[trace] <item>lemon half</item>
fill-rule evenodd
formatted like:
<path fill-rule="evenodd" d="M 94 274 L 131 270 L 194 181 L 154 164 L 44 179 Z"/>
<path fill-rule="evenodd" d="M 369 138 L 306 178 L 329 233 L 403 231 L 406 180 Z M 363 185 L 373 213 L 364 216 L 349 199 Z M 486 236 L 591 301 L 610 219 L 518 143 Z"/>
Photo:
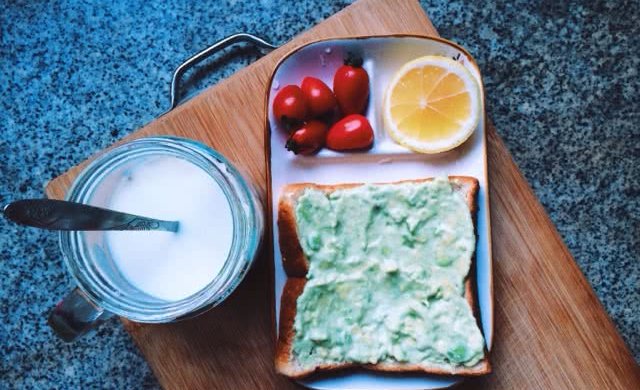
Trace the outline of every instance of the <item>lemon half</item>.
<path fill-rule="evenodd" d="M 383 114 L 386 131 L 398 143 L 412 150 L 424 153 L 437 153 L 453 149 L 469 138 L 478 124 L 482 109 L 480 88 L 474 76 L 460 63 L 447 57 L 439 56 L 424 56 L 411 61 L 402 66 L 392 78 L 385 95 L 383 105 Z"/>

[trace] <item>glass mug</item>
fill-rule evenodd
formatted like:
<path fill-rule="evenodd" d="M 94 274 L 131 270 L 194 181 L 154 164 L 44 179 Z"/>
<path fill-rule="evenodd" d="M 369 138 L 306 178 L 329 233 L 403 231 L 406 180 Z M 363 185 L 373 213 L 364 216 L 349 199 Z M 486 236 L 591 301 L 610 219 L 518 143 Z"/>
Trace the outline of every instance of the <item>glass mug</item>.
<path fill-rule="evenodd" d="M 217 182 L 229 203 L 233 225 L 231 246 L 228 256 L 217 276 L 197 293 L 177 301 L 166 301 L 147 294 L 133 285 L 120 273 L 113 260 L 103 231 L 62 231 L 59 238 L 65 265 L 77 284 L 76 288 L 55 306 L 50 314 L 48 323 L 63 340 L 70 341 L 83 334 L 107 318 L 116 315 L 138 322 L 149 323 L 166 323 L 198 315 L 222 302 L 239 284 L 254 261 L 261 242 L 264 226 L 262 206 L 253 188 L 223 156 L 203 144 L 183 138 L 159 136 L 134 140 L 111 149 L 90 163 L 77 177 L 67 194 L 67 200 L 106 208 L 116 184 L 129 169 L 149 158 L 168 156 L 180 158 L 203 169 Z"/>

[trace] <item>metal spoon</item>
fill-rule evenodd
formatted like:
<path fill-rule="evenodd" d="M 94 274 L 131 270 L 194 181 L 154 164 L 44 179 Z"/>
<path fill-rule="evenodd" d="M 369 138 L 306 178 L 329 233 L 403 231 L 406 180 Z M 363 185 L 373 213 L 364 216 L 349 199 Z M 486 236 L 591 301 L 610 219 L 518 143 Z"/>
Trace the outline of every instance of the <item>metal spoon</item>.
<path fill-rule="evenodd" d="M 177 232 L 179 228 L 179 222 L 159 220 L 87 205 L 73 202 L 45 199 L 26 199 L 10 203 L 4 207 L 3 213 L 5 217 L 19 224 L 51 230 L 93 231 L 98 230 L 150 230 Z"/>

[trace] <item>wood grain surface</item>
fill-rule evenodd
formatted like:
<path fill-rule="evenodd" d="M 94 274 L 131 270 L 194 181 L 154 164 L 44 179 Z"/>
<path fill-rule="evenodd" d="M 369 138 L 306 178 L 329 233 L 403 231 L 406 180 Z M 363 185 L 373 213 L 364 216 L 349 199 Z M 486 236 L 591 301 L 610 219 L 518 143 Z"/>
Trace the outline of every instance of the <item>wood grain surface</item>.
<path fill-rule="evenodd" d="M 493 126 L 487 126 L 494 270 L 495 306 L 495 334 L 491 357 L 494 371 L 491 375 L 465 382 L 463 388 L 535 389 L 640 389 L 640 370 L 537 199 L 516 166 Z M 276 375 L 273 368 L 273 342 L 272 293 L 270 279 L 271 264 L 267 246 L 244 282 L 225 303 L 196 319 L 165 325 L 149 325 L 122 321 L 163 386 L 168 389 L 284 389 L 299 387 Z M 267 171 L 265 160 L 264 96 L 270 75 L 279 59 L 296 46 L 321 38 L 402 33 L 437 35 L 436 31 L 417 2 L 410 0 L 361 0 L 297 37 L 290 42 L 134 133 L 126 139 L 159 134 L 174 134 L 202 141 L 221 152 L 250 177 L 262 195 L 266 195 Z M 47 196 L 61 199 L 84 162 L 50 182 L 46 188 Z"/>

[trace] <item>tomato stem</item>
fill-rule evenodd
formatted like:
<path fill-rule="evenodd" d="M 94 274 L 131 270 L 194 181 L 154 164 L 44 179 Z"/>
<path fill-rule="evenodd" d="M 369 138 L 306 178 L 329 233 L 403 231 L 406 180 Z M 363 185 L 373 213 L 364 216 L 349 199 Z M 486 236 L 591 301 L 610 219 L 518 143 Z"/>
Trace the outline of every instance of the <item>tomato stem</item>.
<path fill-rule="evenodd" d="M 363 57 L 352 52 L 348 52 L 344 60 L 344 65 L 355 67 L 357 68 L 362 67 L 363 63 Z"/>
<path fill-rule="evenodd" d="M 285 148 L 289 151 L 290 151 L 297 155 L 298 154 L 298 150 L 299 148 L 297 142 L 295 141 L 290 137 L 286 142 L 285 144 Z"/>

